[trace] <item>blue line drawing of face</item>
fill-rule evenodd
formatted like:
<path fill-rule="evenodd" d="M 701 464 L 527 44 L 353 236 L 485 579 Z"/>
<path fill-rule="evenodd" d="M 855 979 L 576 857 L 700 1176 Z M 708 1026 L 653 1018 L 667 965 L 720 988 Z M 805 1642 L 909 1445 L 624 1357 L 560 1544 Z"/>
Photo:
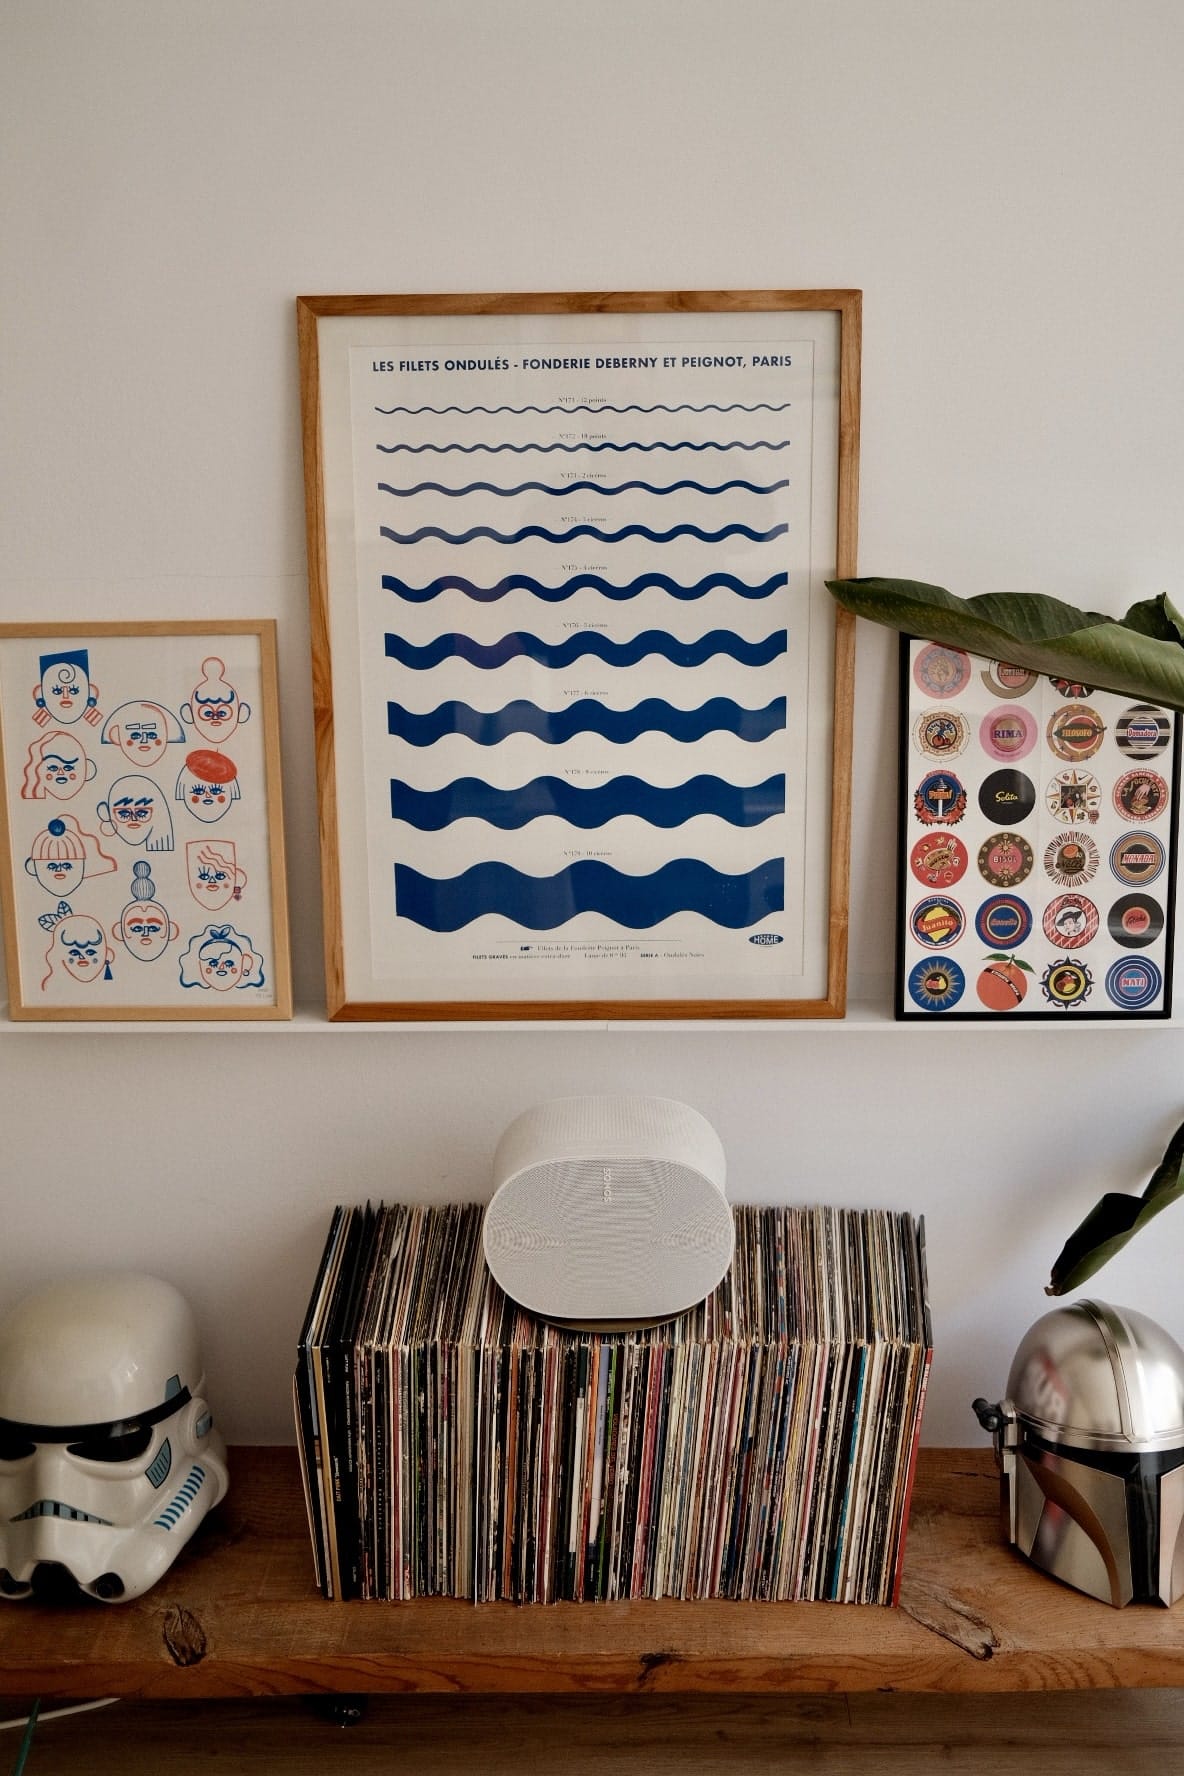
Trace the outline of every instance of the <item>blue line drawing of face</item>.
<path fill-rule="evenodd" d="M 113 928 L 112 935 L 125 946 L 130 956 L 139 961 L 150 962 L 159 958 L 170 943 L 179 937 L 179 927 L 155 898 L 155 890 L 148 863 L 139 859 L 133 867 L 132 901 L 123 909 L 120 919 Z"/>
<path fill-rule="evenodd" d="M 76 649 L 40 655 L 39 660 L 41 678 L 32 691 L 36 708 L 34 718 L 38 725 L 45 725 L 50 721 L 69 726 L 83 718 L 94 721 L 98 690 L 90 681 L 88 649 Z"/>
<path fill-rule="evenodd" d="M 263 956 L 254 949 L 250 938 L 240 933 L 231 925 L 210 925 L 193 937 L 179 959 L 180 984 L 187 988 L 199 988 L 220 992 L 265 984 Z"/>
<path fill-rule="evenodd" d="M 118 746 L 130 763 L 146 769 L 159 762 L 169 744 L 183 743 L 184 735 L 178 717 L 163 706 L 146 700 L 137 700 L 123 703 L 108 716 L 101 733 L 101 742 Z"/>
<path fill-rule="evenodd" d="M 107 799 L 97 804 L 103 834 L 117 835 L 129 846 L 143 846 L 147 852 L 173 851 L 174 845 L 171 812 L 157 785 L 144 776 L 123 776 L 112 785 Z"/>

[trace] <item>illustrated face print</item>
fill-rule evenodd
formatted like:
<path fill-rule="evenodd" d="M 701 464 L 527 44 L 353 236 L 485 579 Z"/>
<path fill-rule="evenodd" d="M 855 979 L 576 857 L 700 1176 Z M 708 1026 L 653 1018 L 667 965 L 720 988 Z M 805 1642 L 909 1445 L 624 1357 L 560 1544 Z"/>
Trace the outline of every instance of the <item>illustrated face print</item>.
<path fill-rule="evenodd" d="M 196 818 L 208 824 L 222 819 L 241 794 L 235 764 L 224 756 L 200 748 L 189 754 L 177 780 L 176 795 Z"/>
<path fill-rule="evenodd" d="M 108 957 L 105 940 L 101 927 L 91 919 L 79 916 L 64 919 L 55 932 L 55 942 L 61 962 L 67 973 L 80 982 L 85 983 L 101 977 Z"/>
<path fill-rule="evenodd" d="M 227 942 L 212 941 L 203 946 L 199 954 L 199 970 L 203 984 L 215 991 L 225 992 L 233 989 L 250 970 L 252 958 Z"/>
<path fill-rule="evenodd" d="M 30 858 L 26 864 L 26 869 L 46 891 L 58 898 L 67 897 L 81 884 L 85 871 L 85 860 L 62 857 L 52 857 L 41 859 Z"/>
<path fill-rule="evenodd" d="M 60 800 L 71 799 L 89 778 L 95 774 L 95 767 L 77 747 L 71 748 L 55 745 L 44 752 L 40 761 L 39 783 L 45 794 Z"/>
<path fill-rule="evenodd" d="M 58 661 L 48 664 L 34 693 L 38 709 L 43 711 L 56 723 L 69 725 L 79 720 L 93 704 L 89 675 L 78 664 L 68 661 Z"/>
<path fill-rule="evenodd" d="M 199 840 L 188 842 L 186 848 L 187 874 L 191 894 L 200 906 L 215 910 L 225 907 L 233 898 L 241 898 L 241 891 L 246 882 L 245 872 L 237 867 L 234 844 L 228 841 Z"/>
<path fill-rule="evenodd" d="M 226 681 L 224 661 L 211 656 L 202 662 L 202 678 L 195 688 L 191 702 L 182 708 L 182 715 L 204 739 L 216 746 L 222 746 L 250 716 L 250 706 L 240 702 L 236 690 Z"/>
<path fill-rule="evenodd" d="M 155 798 L 147 794 L 120 796 L 111 805 L 111 816 L 117 832 L 128 844 L 140 844 L 150 829 L 155 809 Z"/>
<path fill-rule="evenodd" d="M 127 908 L 115 932 L 132 956 L 139 960 L 152 961 L 161 955 L 176 931 L 165 910 L 156 902 L 144 901 Z"/>

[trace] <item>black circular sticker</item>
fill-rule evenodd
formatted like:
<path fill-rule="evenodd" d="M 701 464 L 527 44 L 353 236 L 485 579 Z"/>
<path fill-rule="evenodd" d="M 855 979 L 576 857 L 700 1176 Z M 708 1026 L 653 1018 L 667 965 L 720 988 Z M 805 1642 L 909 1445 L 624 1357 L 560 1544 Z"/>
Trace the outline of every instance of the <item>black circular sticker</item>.
<path fill-rule="evenodd" d="M 1020 884 L 1027 878 L 1033 868 L 1034 856 L 1032 848 L 1022 836 L 1011 832 L 998 832 L 990 836 L 981 847 L 976 858 L 980 875 L 992 886 L 1004 888 Z"/>
<path fill-rule="evenodd" d="M 1124 948 L 1137 949 L 1148 946 L 1160 936 L 1164 925 L 1164 913 L 1158 902 L 1147 894 L 1132 893 L 1121 897 L 1111 907 L 1107 920 L 1109 934 L 1113 940 Z"/>
<path fill-rule="evenodd" d="M 990 774 L 984 781 L 979 792 L 979 806 L 984 816 L 995 823 L 1019 824 L 1030 815 L 1035 804 L 1036 794 L 1032 781 L 1026 774 L 1014 769 L 1001 769 Z"/>
<path fill-rule="evenodd" d="M 1150 705 L 1140 704 L 1127 709 L 1119 718 L 1115 726 L 1115 738 L 1119 749 L 1133 757 L 1146 757 L 1158 755 L 1167 748 L 1171 732 L 1170 718 Z"/>

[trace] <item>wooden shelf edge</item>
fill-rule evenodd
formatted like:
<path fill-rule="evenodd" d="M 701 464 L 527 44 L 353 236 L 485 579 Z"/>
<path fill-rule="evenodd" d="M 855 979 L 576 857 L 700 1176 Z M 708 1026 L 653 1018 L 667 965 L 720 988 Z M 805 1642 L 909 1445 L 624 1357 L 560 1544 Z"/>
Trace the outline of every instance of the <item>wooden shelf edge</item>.
<path fill-rule="evenodd" d="M 0 1607 L 0 1693 L 25 1697 L 118 1696 L 169 1699 L 347 1693 L 502 1694 L 816 1694 L 869 1691 L 973 1693 L 1184 1686 L 1184 1614 L 1140 1607 L 1113 1610 L 1041 1576 L 1001 1543 L 997 1521 L 997 1486 L 990 1451 L 922 1450 L 899 1606 L 661 1601 L 514 1607 L 432 1599 L 405 1604 L 327 1603 L 316 1594 L 295 1453 L 292 1449 L 235 1449 L 230 1495 L 154 1590 L 131 1604 Z"/>

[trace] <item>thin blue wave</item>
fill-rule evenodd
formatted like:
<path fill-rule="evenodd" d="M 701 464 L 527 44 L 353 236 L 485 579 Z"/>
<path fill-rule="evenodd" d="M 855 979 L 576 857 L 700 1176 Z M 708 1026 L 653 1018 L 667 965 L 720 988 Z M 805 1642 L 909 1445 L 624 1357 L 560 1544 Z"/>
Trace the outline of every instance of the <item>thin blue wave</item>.
<path fill-rule="evenodd" d="M 528 575 L 512 574 L 489 587 L 482 587 L 460 576 L 444 574 L 418 589 L 397 576 L 384 574 L 381 582 L 384 590 L 410 602 L 425 603 L 450 590 L 456 590 L 472 600 L 485 603 L 497 601 L 516 590 L 524 590 L 548 603 L 564 602 L 579 590 L 594 590 L 615 601 L 631 599 L 650 587 L 666 592 L 681 601 L 694 600 L 717 588 L 727 589 L 746 599 L 763 599 L 786 587 L 789 575 L 779 572 L 758 585 L 751 585 L 728 573 L 711 574 L 692 585 L 685 585 L 664 574 L 645 573 L 622 587 L 595 574 L 580 574 L 550 588 Z"/>
<path fill-rule="evenodd" d="M 596 414 L 659 413 L 674 414 L 684 412 L 699 413 L 714 412 L 718 413 L 739 412 L 747 413 L 788 411 L 793 403 L 778 404 L 759 403 L 751 406 L 740 404 L 721 405 L 717 404 L 668 406 L 660 404 L 648 407 L 635 404 L 618 407 L 609 404 L 541 407 L 532 405 L 517 408 L 510 406 L 486 407 L 447 406 L 440 408 L 429 406 L 414 408 L 398 406 L 387 409 L 376 407 L 375 412 L 385 416 L 400 414 L 414 416 L 424 415 L 473 414 L 493 415 L 507 413 L 516 415 L 584 412 Z"/>
<path fill-rule="evenodd" d="M 689 479 L 662 486 L 636 480 L 610 487 L 590 481 L 576 481 L 555 487 L 534 480 L 514 487 L 504 487 L 481 481 L 458 487 L 450 487 L 430 481 L 403 488 L 396 488 L 384 482 L 377 483 L 377 490 L 401 498 L 427 493 L 437 493 L 449 498 L 457 498 L 476 493 L 488 492 L 498 497 L 511 498 L 535 491 L 555 498 L 589 491 L 609 498 L 630 492 L 642 492 L 662 496 L 682 491 L 692 491 L 714 497 L 736 489 L 766 496 L 789 486 L 788 478 L 764 486 L 742 479 L 736 479 L 717 485 L 707 485 Z"/>
<path fill-rule="evenodd" d="M 483 669 L 496 669 L 518 658 L 527 658 L 548 669 L 564 669 L 583 657 L 595 657 L 612 666 L 631 667 L 650 655 L 662 656 L 678 667 L 697 667 L 722 654 L 746 666 L 761 667 L 787 652 L 787 631 L 781 628 L 758 641 L 749 641 L 729 630 L 717 629 L 687 642 L 664 631 L 648 630 L 620 643 L 596 631 L 578 633 L 552 644 L 528 632 L 514 631 L 489 644 L 480 644 L 467 635 L 454 632 L 439 635 L 423 646 L 414 646 L 399 635 L 385 635 L 385 655 L 414 670 L 429 670 L 452 658 Z"/>
<path fill-rule="evenodd" d="M 745 442 L 738 440 L 695 442 L 689 440 L 644 442 L 634 440 L 622 443 L 607 441 L 572 444 L 556 443 L 497 444 L 475 443 L 467 446 L 459 443 L 410 445 L 405 443 L 377 444 L 376 448 L 382 453 L 433 454 L 459 453 L 469 455 L 480 453 L 497 454 L 560 453 L 569 454 L 640 451 L 676 451 L 739 450 L 749 452 L 763 449 L 779 451 L 790 448 L 791 440 Z"/>
<path fill-rule="evenodd" d="M 456 931 L 485 914 L 501 914 L 528 931 L 551 930 L 582 913 L 596 912 L 629 929 L 648 929 L 681 912 L 699 913 L 712 924 L 734 930 L 745 929 L 784 909 L 784 860 L 774 858 L 741 875 L 724 875 L 697 858 L 676 859 L 649 875 L 629 876 L 596 859 L 579 860 L 551 877 L 531 877 L 501 862 L 481 862 L 453 878 L 433 879 L 405 864 L 394 865 L 396 914 L 436 933 Z"/>
<path fill-rule="evenodd" d="M 707 532 L 692 524 L 677 525 L 664 533 L 654 531 L 643 525 L 629 525 L 616 532 L 604 532 L 591 525 L 576 525 L 561 533 L 553 533 L 538 525 L 525 526 L 515 532 L 503 534 L 487 526 L 478 526 L 461 533 L 450 533 L 436 526 L 425 526 L 411 533 L 398 533 L 385 526 L 380 527 L 381 537 L 399 544 L 411 544 L 430 539 L 453 545 L 460 545 L 482 538 L 501 544 L 517 544 L 530 538 L 565 544 L 578 537 L 590 537 L 607 544 L 640 535 L 653 544 L 666 543 L 682 536 L 693 536 L 704 543 L 716 543 L 734 536 L 742 536 L 755 543 L 768 542 L 787 533 L 788 525 L 784 522 L 762 533 L 742 524 L 729 525 L 716 532 Z"/>
<path fill-rule="evenodd" d="M 431 712 L 419 715 L 394 702 L 388 702 L 388 733 L 413 746 L 433 745 L 446 735 L 458 735 L 484 747 L 498 744 L 514 734 L 528 734 L 548 744 L 563 744 L 577 734 L 596 733 L 615 744 L 629 743 L 645 732 L 663 732 L 686 744 L 714 732 L 729 732 L 749 743 L 758 743 L 786 726 L 786 699 L 782 696 L 760 709 L 745 709 L 729 698 L 718 697 L 693 710 L 681 710 L 658 698 L 646 699 L 630 710 L 614 710 L 593 699 L 581 699 L 553 712 L 526 700 L 515 700 L 498 710 L 484 713 L 457 699 L 444 702 Z"/>
<path fill-rule="evenodd" d="M 391 781 L 391 816 L 419 830 L 437 832 L 463 818 L 478 819 L 504 830 L 518 830 L 536 819 L 554 816 L 581 830 L 596 829 L 619 817 L 632 815 L 658 828 L 671 829 L 701 815 L 714 815 L 732 826 L 750 828 L 785 812 L 785 775 L 775 775 L 754 786 L 738 786 L 705 773 L 673 787 L 658 787 L 632 775 L 620 776 L 594 788 L 580 788 L 554 775 L 543 776 L 514 789 L 501 789 L 475 777 L 462 777 L 436 791 L 421 790 L 397 779 Z"/>

